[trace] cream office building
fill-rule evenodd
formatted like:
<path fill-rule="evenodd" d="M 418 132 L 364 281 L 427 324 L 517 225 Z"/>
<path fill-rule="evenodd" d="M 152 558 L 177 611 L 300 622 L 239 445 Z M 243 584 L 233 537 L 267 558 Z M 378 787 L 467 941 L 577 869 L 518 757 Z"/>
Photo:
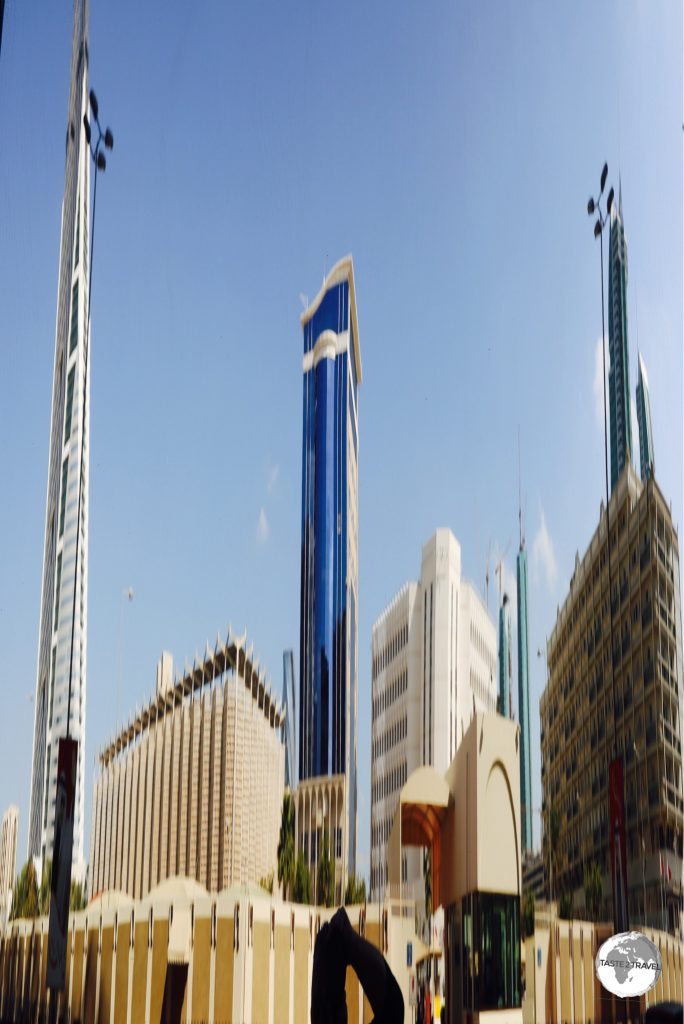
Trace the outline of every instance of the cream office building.
<path fill-rule="evenodd" d="M 376 622 L 372 634 L 371 873 L 371 896 L 375 899 L 387 886 L 387 844 L 402 787 L 416 767 L 431 765 L 440 775 L 446 772 L 475 713 L 496 711 L 497 638 L 495 625 L 476 589 L 461 576 L 461 548 L 450 529 L 438 529 L 423 547 L 420 581 L 405 584 Z M 422 900 L 422 855 L 420 850 L 402 851 L 402 881 L 407 883 L 406 894 Z"/>
<path fill-rule="evenodd" d="M 226 643 L 219 640 L 212 651 L 174 682 L 170 655 L 164 655 L 158 667 L 155 693 L 147 705 L 101 753 L 93 797 L 90 894 L 115 889 L 139 900 L 165 879 L 177 875 L 195 879 L 213 893 L 230 885 L 257 882 L 275 869 L 284 789 L 284 751 L 281 734 L 284 713 L 242 640 L 231 635 Z"/>

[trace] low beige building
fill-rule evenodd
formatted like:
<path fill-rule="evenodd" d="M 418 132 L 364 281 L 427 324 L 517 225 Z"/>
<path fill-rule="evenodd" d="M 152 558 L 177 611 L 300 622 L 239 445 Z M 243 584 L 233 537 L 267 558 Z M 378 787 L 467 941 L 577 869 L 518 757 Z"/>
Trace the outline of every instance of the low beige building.
<path fill-rule="evenodd" d="M 522 1023 L 522 993 L 520 915 L 521 880 L 520 797 L 520 732 L 517 724 L 498 714 L 475 714 L 445 775 L 441 776 L 431 767 L 418 768 L 409 778 L 401 791 L 388 846 L 388 871 L 392 893 L 401 892 L 400 866 L 402 846 L 428 846 L 432 852 L 432 908 L 444 907 L 444 968 L 447 1022 L 499 1020 L 512 1024 Z"/>
<path fill-rule="evenodd" d="M 91 902 L 86 910 L 70 916 L 65 992 L 59 996 L 58 1019 L 88 1023 L 174 1020 L 231 1024 L 309 1024 L 314 947 L 319 928 L 336 912 L 274 901 L 256 886 L 234 887 L 213 896 L 191 879 L 171 879 L 152 891 L 145 900 L 133 901 L 119 894 L 105 894 Z M 48 921 L 44 919 L 15 922 L 0 944 L 0 1019 L 8 1022 L 46 1018 L 48 994 L 45 988 Z M 409 1019 L 409 974 L 406 958 L 407 942 L 415 941 L 412 922 L 398 918 L 390 904 L 347 907 L 351 925 L 384 953 L 404 993 L 407 1023 Z M 371 1021 L 372 1013 L 354 971 L 347 968 L 346 995 L 349 1024 Z"/>
<path fill-rule="evenodd" d="M 324 837 L 327 833 L 331 858 L 333 859 L 335 887 L 334 902 L 342 903 L 348 874 L 346 831 L 346 778 L 344 774 L 302 780 L 293 795 L 295 811 L 295 858 L 302 852 L 312 879 L 312 900 L 316 903 L 317 868 L 322 853 Z"/>
<path fill-rule="evenodd" d="M 93 795 L 90 893 L 114 890 L 140 900 L 165 879 L 176 875 L 197 879 L 212 893 L 232 884 L 256 883 L 276 868 L 284 783 L 284 751 L 280 732 L 284 715 L 242 639 L 230 635 L 226 644 L 218 640 L 215 649 L 173 681 L 170 655 L 164 655 L 158 667 L 156 691 L 147 705 L 101 753 Z"/>

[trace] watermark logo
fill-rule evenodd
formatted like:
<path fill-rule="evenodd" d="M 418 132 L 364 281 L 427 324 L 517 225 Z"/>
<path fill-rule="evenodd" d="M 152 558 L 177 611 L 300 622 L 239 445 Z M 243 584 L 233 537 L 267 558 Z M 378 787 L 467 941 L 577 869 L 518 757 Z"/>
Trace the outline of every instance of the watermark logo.
<path fill-rule="evenodd" d="M 645 993 L 655 986 L 661 974 L 662 962 L 658 948 L 642 933 L 634 931 L 613 935 L 604 942 L 598 952 L 595 963 L 596 974 L 603 987 L 620 998 L 636 997 Z"/>

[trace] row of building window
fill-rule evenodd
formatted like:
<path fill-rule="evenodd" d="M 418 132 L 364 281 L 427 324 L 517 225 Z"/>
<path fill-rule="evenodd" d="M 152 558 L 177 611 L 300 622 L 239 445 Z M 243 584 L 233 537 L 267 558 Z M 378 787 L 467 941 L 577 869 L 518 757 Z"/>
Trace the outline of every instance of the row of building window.
<path fill-rule="evenodd" d="M 405 623 L 398 629 L 382 648 L 373 656 L 372 671 L 372 680 L 374 681 L 379 673 L 388 667 L 391 662 L 408 643 L 408 623 Z"/>
<path fill-rule="evenodd" d="M 373 758 L 376 758 L 391 751 L 397 743 L 406 738 L 407 732 L 407 714 L 405 713 L 393 723 L 373 741 Z"/>
<path fill-rule="evenodd" d="M 405 758 L 403 761 L 385 773 L 379 776 L 372 785 L 372 796 L 373 804 L 392 795 L 403 786 L 407 779 L 407 766 Z"/>
<path fill-rule="evenodd" d="M 406 693 L 408 685 L 408 670 L 405 666 L 392 681 L 384 687 L 380 693 L 373 700 L 373 705 L 372 709 L 373 721 L 391 705 L 400 696 Z"/>

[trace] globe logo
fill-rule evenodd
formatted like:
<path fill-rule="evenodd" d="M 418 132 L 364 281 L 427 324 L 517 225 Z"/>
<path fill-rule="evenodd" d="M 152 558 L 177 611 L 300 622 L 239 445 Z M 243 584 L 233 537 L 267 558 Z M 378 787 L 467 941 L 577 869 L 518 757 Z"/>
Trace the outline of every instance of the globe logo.
<path fill-rule="evenodd" d="M 618 997 L 624 998 L 640 996 L 650 990 L 658 981 L 662 968 L 661 956 L 657 947 L 642 933 L 633 931 L 613 935 L 602 944 L 598 952 L 595 963 L 596 974 L 603 987 Z"/>

